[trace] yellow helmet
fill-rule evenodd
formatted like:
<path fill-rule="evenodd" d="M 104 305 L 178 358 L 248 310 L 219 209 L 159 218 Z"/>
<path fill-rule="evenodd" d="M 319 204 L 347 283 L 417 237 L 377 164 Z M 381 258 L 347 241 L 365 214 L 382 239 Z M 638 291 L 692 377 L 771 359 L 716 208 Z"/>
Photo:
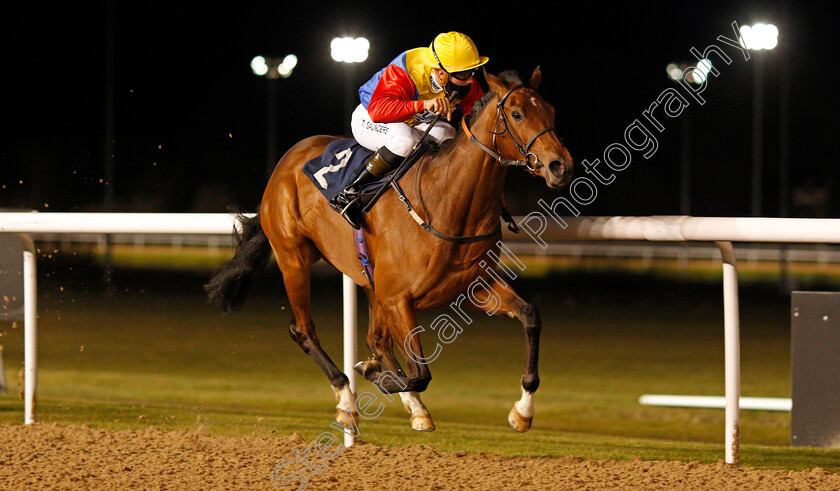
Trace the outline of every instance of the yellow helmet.
<path fill-rule="evenodd" d="M 479 56 L 477 47 L 470 37 L 458 32 L 453 31 L 437 35 L 430 45 L 428 52 L 429 65 L 441 68 L 448 73 L 452 73 L 476 69 L 489 61 L 487 56 Z"/>

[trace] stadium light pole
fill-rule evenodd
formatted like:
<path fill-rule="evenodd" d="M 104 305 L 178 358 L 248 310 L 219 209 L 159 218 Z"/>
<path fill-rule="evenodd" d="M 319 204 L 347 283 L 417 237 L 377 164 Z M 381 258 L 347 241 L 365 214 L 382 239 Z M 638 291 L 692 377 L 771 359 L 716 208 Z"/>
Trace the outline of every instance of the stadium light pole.
<path fill-rule="evenodd" d="M 740 26 L 741 43 L 744 47 L 755 52 L 753 91 L 752 174 L 751 216 L 761 216 L 762 194 L 763 157 L 763 133 L 764 63 L 765 59 L 763 51 L 773 50 L 778 44 L 778 28 L 772 24 L 757 23 L 750 26 Z"/>
<path fill-rule="evenodd" d="M 265 77 L 267 81 L 267 177 L 271 175 L 276 164 L 277 158 L 276 121 L 277 80 L 283 78 L 289 78 L 298 61 L 297 57 L 292 53 L 280 59 L 258 55 L 253 58 L 250 65 L 253 73 L 258 76 Z"/>
<path fill-rule="evenodd" d="M 367 61 L 370 44 L 366 38 L 362 37 L 355 38 L 347 37 L 336 37 L 331 42 L 331 56 L 335 61 L 344 64 L 345 90 L 345 103 L 344 128 L 348 128 L 352 113 L 355 106 L 356 97 L 355 82 L 354 84 L 355 64 Z"/>
<path fill-rule="evenodd" d="M 686 108 L 686 113 L 682 115 L 681 124 L 681 164 L 680 187 L 680 215 L 690 215 L 691 210 L 690 179 L 691 124 L 690 117 L 690 108 Z M 688 66 L 684 63 L 671 63 L 666 66 L 666 73 L 671 80 L 678 83 L 685 78 L 689 83 L 702 84 L 705 80 L 711 68 L 711 61 L 707 59 L 701 59 L 692 70 L 687 70 Z"/>

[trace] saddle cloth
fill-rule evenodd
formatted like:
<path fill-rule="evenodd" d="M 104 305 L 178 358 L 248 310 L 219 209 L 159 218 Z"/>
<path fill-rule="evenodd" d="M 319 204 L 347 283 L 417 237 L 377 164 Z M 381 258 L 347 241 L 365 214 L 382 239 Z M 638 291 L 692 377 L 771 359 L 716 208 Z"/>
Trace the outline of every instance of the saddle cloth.
<path fill-rule="evenodd" d="M 347 186 L 358 174 L 370 158 L 373 153 L 362 146 L 353 138 L 331 141 L 320 156 L 310 160 L 303 165 L 302 172 L 308 177 L 327 200 L 331 200 Z M 399 180 L 431 146 L 425 142 L 421 142 L 416 151 L 409 155 L 401 166 L 377 180 L 362 187 L 361 201 L 366 204 L 376 198 L 377 191 L 388 184 L 393 174 L 395 181 Z M 372 289 L 374 289 L 374 267 L 367 251 L 364 229 L 354 229 L 354 241 L 359 261 Z M 502 213 L 511 224 L 509 228 L 516 233 L 515 224 L 503 207 Z"/>
<path fill-rule="evenodd" d="M 370 150 L 363 147 L 353 138 L 347 138 L 333 141 L 327 145 L 323 154 L 305 163 L 301 171 L 310 178 L 310 179 L 326 199 L 330 200 L 343 190 L 356 177 L 373 154 Z M 392 172 L 373 182 L 362 187 L 361 192 L 366 195 L 372 195 L 380 188 L 388 183 Z M 408 162 L 398 170 L 397 180 L 411 167 L 412 162 Z"/>

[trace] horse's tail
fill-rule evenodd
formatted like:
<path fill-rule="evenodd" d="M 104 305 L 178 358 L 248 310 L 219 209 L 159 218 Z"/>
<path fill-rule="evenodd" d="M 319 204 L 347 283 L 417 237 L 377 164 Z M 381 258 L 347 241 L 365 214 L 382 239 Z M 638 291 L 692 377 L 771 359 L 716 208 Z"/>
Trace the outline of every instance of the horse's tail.
<path fill-rule="evenodd" d="M 261 272 L 270 256 L 272 251 L 269 241 L 261 226 L 259 213 L 249 217 L 237 212 L 236 217 L 242 226 L 242 232 L 235 234 L 236 242 L 234 257 L 227 262 L 214 273 L 209 281 L 204 287 L 211 302 L 226 312 L 232 312 L 242 305 L 248 293 L 254 277 Z"/>

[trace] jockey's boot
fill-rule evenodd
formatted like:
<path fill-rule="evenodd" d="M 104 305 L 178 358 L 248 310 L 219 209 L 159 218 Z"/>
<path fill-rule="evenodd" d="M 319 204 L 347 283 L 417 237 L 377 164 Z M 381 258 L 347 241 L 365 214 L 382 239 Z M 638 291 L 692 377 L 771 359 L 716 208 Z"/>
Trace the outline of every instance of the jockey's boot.
<path fill-rule="evenodd" d="M 359 200 L 362 187 L 381 178 L 400 163 L 402 157 L 392 153 L 387 148 L 383 147 L 374 153 L 357 177 L 342 191 L 329 201 L 330 206 L 339 213 L 355 229 L 361 228 L 363 221 L 363 215 Z"/>

